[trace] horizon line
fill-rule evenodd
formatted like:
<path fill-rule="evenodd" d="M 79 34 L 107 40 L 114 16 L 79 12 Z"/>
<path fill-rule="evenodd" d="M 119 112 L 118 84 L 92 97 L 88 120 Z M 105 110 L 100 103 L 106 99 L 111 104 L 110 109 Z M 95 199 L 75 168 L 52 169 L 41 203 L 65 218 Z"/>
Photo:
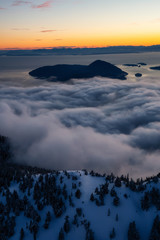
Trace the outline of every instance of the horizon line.
<path fill-rule="evenodd" d="M 109 48 L 114 47 L 112 48 L 121 47 L 147 47 L 145 48 L 149 47 L 160 46 L 160 42 L 159 44 L 149 45 L 117 45 L 101 46 L 102 47 L 98 46 L 64 46 L 52 47 L 32 48 L 0 48 L 0 51 L 23 51 L 27 50 L 25 51 L 34 50 L 47 50 L 58 49 L 56 50 L 61 49 L 96 49 Z"/>

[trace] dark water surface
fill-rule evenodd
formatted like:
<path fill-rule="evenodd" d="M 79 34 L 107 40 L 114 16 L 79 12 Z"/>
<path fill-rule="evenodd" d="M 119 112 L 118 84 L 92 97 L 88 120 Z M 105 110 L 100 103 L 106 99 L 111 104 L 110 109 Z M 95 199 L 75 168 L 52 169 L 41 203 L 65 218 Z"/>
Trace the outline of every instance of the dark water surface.
<path fill-rule="evenodd" d="M 7 57 L 0 57 L 0 83 L 15 85 L 27 86 L 32 85 L 42 84 L 42 81 L 36 80 L 29 76 L 28 72 L 34 69 L 42 66 L 60 64 L 82 64 L 87 65 L 92 62 L 98 59 L 107 61 L 118 66 L 129 73 L 128 80 L 133 80 L 131 81 L 137 80 L 134 75 L 135 73 L 139 72 L 143 74 L 142 79 L 149 78 L 155 80 L 160 74 L 160 72 L 151 70 L 148 67 L 153 66 L 160 65 L 160 53 L 143 53 L 141 54 L 137 53 L 135 54 L 110 54 L 98 55 L 76 56 L 37 56 Z M 142 66 L 141 68 L 135 67 L 126 67 L 121 65 L 128 63 L 137 63 L 139 62 L 143 62 L 147 63 L 147 66 Z"/>

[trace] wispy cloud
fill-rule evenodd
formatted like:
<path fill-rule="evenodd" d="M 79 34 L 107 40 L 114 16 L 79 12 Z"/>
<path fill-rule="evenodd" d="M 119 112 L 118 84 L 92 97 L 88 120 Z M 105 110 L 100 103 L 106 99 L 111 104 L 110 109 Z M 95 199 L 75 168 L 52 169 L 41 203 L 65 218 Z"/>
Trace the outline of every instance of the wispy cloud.
<path fill-rule="evenodd" d="M 133 22 L 129 24 L 133 26 L 138 26 L 140 24 L 137 22 Z"/>
<path fill-rule="evenodd" d="M 35 39 L 35 41 L 42 41 L 42 39 Z"/>
<path fill-rule="evenodd" d="M 16 31 L 29 31 L 29 29 L 27 28 L 11 28 L 11 30 Z"/>
<path fill-rule="evenodd" d="M 19 6 L 25 4 L 31 4 L 33 2 L 27 1 L 17 0 L 13 2 L 12 6 Z"/>
<path fill-rule="evenodd" d="M 7 8 L 0 7 L 0 10 L 5 10 Z"/>
<path fill-rule="evenodd" d="M 160 18 L 155 18 L 157 19 L 152 20 L 151 23 L 160 23 Z"/>
<path fill-rule="evenodd" d="M 142 26 L 148 24 L 159 24 L 160 22 L 160 18 L 154 18 L 156 19 L 151 19 L 147 21 L 133 22 L 129 23 L 129 25 L 137 27 Z"/>
<path fill-rule="evenodd" d="M 50 1 L 47 1 L 41 4 L 37 5 L 32 5 L 32 8 L 40 9 L 44 8 L 48 8 L 52 6 L 51 5 L 53 1 L 52 0 L 48 0 Z"/>
<path fill-rule="evenodd" d="M 49 30 L 43 30 L 39 32 L 44 33 L 54 32 L 58 30 L 53 30 L 47 29 Z"/>

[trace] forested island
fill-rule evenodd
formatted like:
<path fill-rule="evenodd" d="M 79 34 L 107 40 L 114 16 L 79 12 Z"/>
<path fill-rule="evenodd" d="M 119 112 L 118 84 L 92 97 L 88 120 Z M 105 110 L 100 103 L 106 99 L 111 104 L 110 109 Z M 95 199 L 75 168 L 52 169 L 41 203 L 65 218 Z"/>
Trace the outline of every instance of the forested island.
<path fill-rule="evenodd" d="M 76 65 L 62 64 L 51 66 L 46 66 L 38 68 L 28 73 L 32 76 L 41 79 L 48 79 L 51 81 L 60 81 L 64 82 L 69 80 L 73 78 L 79 79 L 86 78 L 92 78 L 96 76 L 103 77 L 125 80 L 128 73 L 127 73 L 123 71 L 119 68 L 112 64 L 104 61 L 98 60 L 97 60 L 92 63 L 88 65 Z"/>

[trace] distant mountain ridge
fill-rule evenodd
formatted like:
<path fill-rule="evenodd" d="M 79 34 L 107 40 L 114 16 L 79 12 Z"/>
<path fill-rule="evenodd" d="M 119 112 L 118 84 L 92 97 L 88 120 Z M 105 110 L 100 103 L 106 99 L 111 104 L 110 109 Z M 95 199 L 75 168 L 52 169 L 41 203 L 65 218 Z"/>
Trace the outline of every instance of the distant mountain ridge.
<path fill-rule="evenodd" d="M 129 53 L 133 53 L 152 52 L 160 52 L 160 45 L 154 45 L 150 46 L 115 46 L 96 48 L 75 48 L 65 47 L 46 49 L 33 49 L 29 50 L 25 49 L 23 50 L 19 49 L 11 50 L 0 50 L 0 56 L 4 55 L 7 56 L 38 56 L 57 55 L 89 55 L 106 54 L 110 54 Z"/>
<path fill-rule="evenodd" d="M 74 65 L 62 64 L 51 66 L 46 66 L 38 68 L 28 73 L 32 76 L 37 78 L 41 78 L 45 79 L 53 77 L 52 81 L 66 81 L 72 78 L 78 78 L 76 79 L 85 78 L 91 78 L 96 76 L 112 78 L 123 80 L 125 80 L 128 73 L 127 73 L 123 71 L 119 68 L 112 64 L 104 61 L 98 60 L 95 61 L 89 65 Z"/>

